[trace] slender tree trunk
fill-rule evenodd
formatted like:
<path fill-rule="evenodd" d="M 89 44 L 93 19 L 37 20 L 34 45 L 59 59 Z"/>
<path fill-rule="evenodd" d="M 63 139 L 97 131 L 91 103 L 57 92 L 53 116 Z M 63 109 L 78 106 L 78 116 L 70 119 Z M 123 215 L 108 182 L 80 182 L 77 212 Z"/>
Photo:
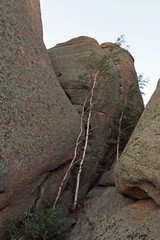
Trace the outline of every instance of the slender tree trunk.
<path fill-rule="evenodd" d="M 80 179 L 82 168 L 85 158 L 88 144 L 89 132 L 90 128 L 89 130 L 90 123 L 92 112 L 93 101 L 94 91 L 97 79 L 97 77 L 99 73 L 99 72 L 98 70 L 95 74 L 95 75 L 92 88 L 91 89 L 91 95 L 89 101 L 89 113 L 87 121 L 87 127 L 86 131 L 85 144 L 83 152 L 82 158 L 80 162 L 79 170 L 77 176 L 76 188 L 75 193 L 74 201 L 73 206 L 73 210 L 75 210 L 77 203 L 79 189 Z"/>
<path fill-rule="evenodd" d="M 73 166 L 75 162 L 77 156 L 77 152 L 79 144 L 81 143 L 80 139 L 82 135 L 83 131 L 83 119 L 85 111 L 84 111 L 86 103 L 88 96 L 87 96 L 85 100 L 82 108 L 81 121 L 80 128 L 80 132 L 77 138 L 75 147 L 74 151 L 74 155 L 72 160 L 65 174 L 63 179 L 62 180 L 59 188 L 58 191 L 56 198 L 53 205 L 53 207 L 54 209 L 60 197 L 64 184 L 69 174 L 69 173 Z"/>
<path fill-rule="evenodd" d="M 122 122 L 124 114 L 124 113 L 126 106 L 127 100 L 127 96 L 126 96 L 123 107 L 122 111 L 120 116 L 118 130 L 117 141 L 117 145 L 116 149 L 117 147 L 116 154 L 116 161 L 118 161 L 119 157 L 119 151 L 120 143 L 122 126 Z"/>

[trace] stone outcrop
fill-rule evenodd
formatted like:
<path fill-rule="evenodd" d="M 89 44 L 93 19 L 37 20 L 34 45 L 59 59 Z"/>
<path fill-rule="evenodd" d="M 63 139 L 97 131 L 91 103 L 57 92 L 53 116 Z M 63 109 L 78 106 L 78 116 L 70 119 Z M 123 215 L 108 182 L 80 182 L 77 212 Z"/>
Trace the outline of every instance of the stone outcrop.
<path fill-rule="evenodd" d="M 140 240 L 159 240 L 160 228 L 160 207 L 152 200 L 144 200 L 136 201 L 132 199 L 125 197 L 117 192 L 116 187 L 101 188 L 97 187 L 91 191 L 88 195 L 83 211 L 78 217 L 77 223 L 71 232 L 66 236 L 65 240 L 89 240 L 93 239 L 100 240 L 116 239 L 125 240 L 129 239 Z"/>
<path fill-rule="evenodd" d="M 116 164 L 115 171 L 115 182 L 117 187 L 119 191 L 129 196 L 140 199 L 148 197 L 152 198 L 156 203 L 160 205 L 160 130 L 159 126 L 160 120 L 160 108 L 159 104 L 160 100 L 160 80 L 157 86 L 157 88 L 146 107 L 146 108 L 138 123 L 136 128 L 133 133 L 120 159 Z"/>
<path fill-rule="evenodd" d="M 42 39 L 42 27 L 41 23 L 39 1 L 27 0 L 8 1 L 1 0 L 1 40 L 1 67 L 0 108 L 0 185 L 0 225 L 6 218 L 18 215 L 20 211 L 25 211 L 31 208 L 36 200 L 39 187 L 49 174 L 52 171 L 72 158 L 76 138 L 79 132 L 80 123 L 78 114 L 66 96 L 58 81 L 54 72 Z"/>
<path fill-rule="evenodd" d="M 97 187 L 90 191 L 85 202 L 83 210 L 77 217 L 77 222 L 70 233 L 66 236 L 66 240 L 87 240 L 94 239 L 98 240 L 107 239 L 133 239 L 137 240 L 141 239 L 146 240 L 159 240 L 160 232 L 160 203 L 159 168 L 160 164 L 159 159 L 159 148 L 160 144 L 158 136 L 159 134 L 159 114 L 160 110 L 158 105 L 160 93 L 160 82 L 158 82 L 157 88 L 142 115 L 131 137 L 114 169 L 115 182 L 117 189 L 124 195 L 120 195 L 114 186 L 110 186 L 113 184 L 113 167 L 109 171 L 102 175 L 98 183 L 102 187 Z M 144 199 L 145 200 L 138 200 L 136 199 Z"/>
<path fill-rule="evenodd" d="M 77 161 L 81 158 L 89 105 L 89 98 L 95 74 L 98 73 L 93 101 L 92 116 L 90 124 L 90 132 L 86 158 L 81 177 L 79 200 L 87 196 L 87 200 L 74 228 L 66 237 L 67 240 L 114 239 L 140 239 L 159 240 L 160 232 L 160 147 L 159 129 L 160 115 L 160 81 L 152 98 L 148 104 L 121 157 L 116 163 L 115 169 L 116 146 L 119 137 L 119 156 L 125 146 L 143 110 L 143 102 L 138 86 L 136 73 L 134 67 L 134 60 L 130 53 L 116 45 L 111 43 L 98 44 L 96 40 L 86 37 L 80 37 L 58 45 L 47 52 L 42 39 L 42 29 L 39 0 L 23 0 L 11 1 L 1 0 L 2 9 L 1 26 L 1 54 L 2 66 L 0 70 L 1 77 L 0 100 L 0 227 L 0 240 L 4 237 L 3 221 L 10 217 L 18 218 L 23 212 L 31 209 L 35 210 L 40 209 L 42 196 L 47 194 L 47 189 L 51 188 L 52 193 L 56 194 L 63 177 L 73 156 L 76 139 L 80 130 L 80 116 L 83 104 L 86 99 L 85 108 L 86 112 L 83 122 L 83 135 Z M 75 186 L 75 177 L 79 166 L 78 161 L 74 169 L 68 174 L 59 203 L 63 210 L 64 215 L 68 215 L 72 205 Z M 75 223 L 75 212 L 68 219 L 69 227 Z M 115 189 L 114 183 L 119 191 Z M 143 200 L 134 200 L 146 198 Z"/>
<path fill-rule="evenodd" d="M 90 126 L 91 129 L 87 154 L 87 158 L 83 167 L 80 190 L 79 194 L 80 198 L 84 197 L 88 191 L 94 184 L 105 166 L 106 164 L 106 172 L 110 167 L 115 158 L 116 147 L 117 129 L 115 131 L 115 124 L 118 129 L 118 123 L 125 99 L 132 104 L 133 109 L 129 112 L 126 111 L 126 115 L 131 117 L 133 121 L 131 125 L 135 126 L 143 110 L 143 101 L 138 86 L 136 73 L 134 67 L 134 61 L 131 55 L 126 51 L 115 44 L 107 43 L 99 45 L 97 41 L 91 38 L 85 37 L 79 37 L 60 44 L 48 50 L 52 65 L 60 83 L 66 94 L 77 111 L 81 114 L 83 103 L 90 92 L 95 74 L 101 63 L 103 66 L 103 71 L 98 75 L 94 97 L 94 104 Z M 123 127 L 127 129 L 125 134 L 125 138 L 121 140 L 120 151 L 123 149 L 130 136 L 133 129 L 124 122 L 123 123 Z M 133 87 L 132 96 L 128 96 L 131 88 Z M 85 110 L 89 107 L 88 102 L 86 103 Z"/>

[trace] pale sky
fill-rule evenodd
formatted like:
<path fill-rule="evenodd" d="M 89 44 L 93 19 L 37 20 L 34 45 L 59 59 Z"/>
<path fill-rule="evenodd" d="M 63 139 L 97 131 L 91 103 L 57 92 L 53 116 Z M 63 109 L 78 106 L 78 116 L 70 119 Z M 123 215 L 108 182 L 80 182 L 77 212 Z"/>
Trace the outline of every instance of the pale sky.
<path fill-rule="evenodd" d="M 144 100 L 145 105 L 150 98 L 156 87 L 157 82 L 160 77 L 160 67 L 158 63 L 160 56 L 160 22 L 159 18 L 160 6 L 160 0 L 56 0 L 40 0 L 41 4 L 41 9 L 43 28 L 44 41 L 47 48 L 54 47 L 56 44 L 67 41 L 78 36 L 88 36 L 96 39 L 100 44 L 104 42 L 115 42 L 120 35 L 125 35 L 126 44 L 130 45 L 129 50 L 135 60 L 135 67 L 138 75 L 143 72 L 145 78 L 149 78 L 149 82 L 144 90 L 145 93 Z"/>

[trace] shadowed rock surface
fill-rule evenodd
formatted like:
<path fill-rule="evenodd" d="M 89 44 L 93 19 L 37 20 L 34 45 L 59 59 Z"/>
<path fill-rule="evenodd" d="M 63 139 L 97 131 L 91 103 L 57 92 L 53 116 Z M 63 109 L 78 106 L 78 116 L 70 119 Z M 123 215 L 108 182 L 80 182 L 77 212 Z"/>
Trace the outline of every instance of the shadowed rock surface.
<path fill-rule="evenodd" d="M 138 123 L 136 128 L 133 133 L 120 159 L 116 164 L 115 171 L 115 182 L 117 187 L 119 191 L 129 196 L 136 198 L 146 198 L 146 196 L 151 197 L 156 203 L 160 205 L 160 126 L 159 128 L 160 120 L 160 104 L 159 106 L 160 98 L 160 81 L 159 81 L 155 92 L 147 105 L 145 110 Z"/>
<path fill-rule="evenodd" d="M 98 69 L 99 63 L 103 61 L 104 67 L 103 74 L 98 75 L 95 92 L 94 93 L 94 104 L 90 126 L 90 133 L 89 142 L 87 150 L 87 158 L 83 167 L 81 179 L 81 184 L 79 194 L 80 198 L 83 198 L 91 187 L 95 184 L 100 173 L 103 171 L 104 165 L 107 165 L 105 170 L 109 169 L 115 158 L 117 130 L 113 129 L 116 125 L 117 128 L 124 100 L 132 102 L 132 110 L 126 115 L 131 117 L 134 123 L 133 126 L 135 126 L 143 110 L 143 103 L 137 81 L 137 76 L 134 67 L 134 61 L 129 53 L 115 44 L 107 43 L 101 45 L 94 39 L 87 37 L 78 37 L 67 42 L 59 44 L 48 50 L 52 65 L 55 72 L 62 87 L 73 105 L 80 114 L 81 112 L 83 103 L 90 92 L 95 74 Z M 120 152 L 122 151 L 132 132 L 134 127 L 132 128 L 128 127 L 124 121 L 122 126 L 127 129 L 125 137 L 121 142 Z M 132 96 L 128 96 L 131 88 L 133 87 Z M 89 107 L 88 102 L 86 103 L 85 110 Z M 86 124 L 84 120 L 84 127 Z"/>
<path fill-rule="evenodd" d="M 63 164 L 72 157 L 75 143 L 79 130 L 79 116 L 66 96 L 57 80 L 46 51 L 42 38 L 42 30 L 39 1 L 25 0 L 10 1 L 2 0 L 1 3 L 1 64 L 0 111 L 0 176 L 0 225 L 4 219 L 18 215 L 20 211 L 25 211 L 31 208 L 36 200 L 38 195 L 38 188 L 47 177 L 50 171 Z"/>
<path fill-rule="evenodd" d="M 101 188 L 97 187 L 91 191 L 88 195 L 83 211 L 78 217 L 77 223 L 71 232 L 66 238 L 66 240 L 110 240 L 108 239 L 121 240 L 159 240 L 160 214 L 160 208 L 154 201 L 150 200 L 141 200 L 137 202 L 118 193 L 115 187 Z"/>
<path fill-rule="evenodd" d="M 94 97 L 94 105 L 90 127 L 89 145 L 87 151 L 87 156 L 81 177 L 81 184 L 79 194 L 79 199 L 83 199 L 89 193 L 83 209 L 72 232 L 67 236 L 67 240 L 92 240 L 126 239 L 159 240 L 160 232 L 160 209 L 156 203 L 160 204 L 159 153 L 159 114 L 160 88 L 159 84 L 124 152 L 115 169 L 115 179 L 117 188 L 123 193 L 134 198 L 134 200 L 119 193 L 114 186 L 113 172 L 115 160 L 117 139 L 117 129 L 120 117 L 124 109 L 123 119 L 121 128 L 125 131 L 120 141 L 120 155 L 128 140 L 143 110 L 143 102 L 138 86 L 136 73 L 134 67 L 134 60 L 129 53 L 115 44 L 107 43 L 99 45 L 96 40 L 86 37 L 80 37 L 58 45 L 47 52 L 43 43 L 39 1 L 27 0 L 8 1 L 2 0 L 1 57 L 2 61 L 1 76 L 0 101 L 0 186 L 0 240 L 3 233 L 2 222 L 9 217 L 18 217 L 22 212 L 32 209 L 40 209 L 42 197 L 50 186 L 52 191 L 55 195 L 73 155 L 76 139 L 80 129 L 80 115 L 83 103 L 87 97 L 86 110 L 89 106 L 88 98 L 95 74 L 101 62 L 105 65 L 105 71 L 98 75 Z M 75 177 L 78 167 L 78 163 L 69 175 L 64 185 L 62 194 L 59 202 L 66 216 L 72 207 L 73 196 L 75 187 Z M 148 196 L 156 200 L 145 200 L 135 201 L 135 198 L 148 198 Z M 75 212 L 73 218 L 68 218 L 70 226 L 75 223 Z M 87 113 L 84 119 L 84 136 L 85 134 Z M 80 157 L 83 148 L 81 148 L 78 157 Z M 90 191 L 97 183 L 98 186 Z"/>
<path fill-rule="evenodd" d="M 125 240 L 159 240 L 160 232 L 160 199 L 159 174 L 160 170 L 159 153 L 159 148 L 160 144 L 158 134 L 159 136 L 159 114 L 160 110 L 158 106 L 160 93 L 160 82 L 158 82 L 157 88 L 152 97 L 140 119 L 127 145 L 115 167 L 114 173 L 116 186 L 120 192 L 125 195 L 120 195 L 114 187 L 95 188 L 89 193 L 83 209 L 82 213 L 78 215 L 76 224 L 66 238 L 66 240 L 106 240 L 110 239 Z M 112 184 L 112 168 L 103 175 L 99 181 L 99 185 L 104 186 Z M 145 198 L 145 200 L 135 200 L 138 199 Z M 125 196 L 126 195 L 132 197 L 132 199 Z M 146 199 L 150 197 L 154 199 Z"/>

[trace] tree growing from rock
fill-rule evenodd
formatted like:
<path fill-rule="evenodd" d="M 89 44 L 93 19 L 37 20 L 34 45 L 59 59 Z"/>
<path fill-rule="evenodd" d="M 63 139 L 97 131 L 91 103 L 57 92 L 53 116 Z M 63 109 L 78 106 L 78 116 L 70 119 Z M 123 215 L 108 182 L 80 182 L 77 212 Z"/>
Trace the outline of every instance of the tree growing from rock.
<path fill-rule="evenodd" d="M 74 197 L 73 209 L 74 211 L 77 205 L 80 180 L 83 165 L 85 161 L 87 150 L 89 138 L 90 130 L 90 123 L 93 111 L 94 111 L 94 105 L 98 103 L 99 100 L 95 100 L 94 95 L 97 82 L 102 77 L 109 77 L 114 88 L 114 82 L 117 78 L 122 76 L 113 76 L 110 71 L 111 67 L 110 62 L 110 58 L 106 53 L 99 61 L 94 58 L 95 54 L 93 52 L 91 56 L 92 61 L 88 66 L 88 72 L 79 77 L 86 80 L 87 80 L 90 90 L 85 100 L 82 108 L 80 132 L 77 139 L 75 146 L 74 156 L 62 181 L 59 188 L 53 207 L 54 209 L 59 199 L 63 189 L 64 184 L 70 172 L 76 163 L 77 164 L 79 161 L 79 169 L 77 175 L 75 194 Z M 119 116 L 118 120 L 113 127 L 116 133 L 116 139 L 112 139 L 112 142 L 115 142 L 116 146 L 116 159 L 118 160 L 120 153 L 121 144 L 123 147 L 125 142 L 126 145 L 126 140 L 133 130 L 135 126 L 140 115 L 136 109 L 133 109 L 133 96 L 138 85 L 131 84 L 126 95 L 124 100 L 116 99 L 110 95 L 109 100 L 115 104 L 119 110 Z M 77 155 L 79 146 L 82 141 L 82 137 L 84 129 L 84 116 L 88 117 L 87 118 L 86 130 L 85 134 L 84 145 L 81 158 L 77 160 Z M 112 56 L 115 62 L 120 62 L 120 59 L 118 57 L 118 51 L 116 48 L 116 52 L 112 51 Z M 87 108 L 88 103 L 89 101 L 89 105 Z"/>
<path fill-rule="evenodd" d="M 78 161 L 80 162 L 79 169 L 77 176 L 77 178 L 75 194 L 73 206 L 73 210 L 75 210 L 77 203 L 80 180 L 80 179 L 82 168 L 86 155 L 90 130 L 90 124 L 93 108 L 95 101 L 93 101 L 95 88 L 96 86 L 96 82 L 98 81 L 98 77 L 99 77 L 103 76 L 109 72 L 110 66 L 109 58 L 105 55 L 99 60 L 94 60 L 92 64 L 88 65 L 89 74 L 88 75 L 84 74 L 83 76 L 80 76 L 80 78 L 87 78 L 87 80 L 90 86 L 90 91 L 87 97 L 86 98 L 82 108 L 80 132 L 77 138 L 73 159 L 72 159 L 67 171 L 66 172 L 62 181 L 61 182 L 56 198 L 53 205 L 54 209 L 59 199 L 63 189 L 64 184 L 71 170 L 77 161 L 76 162 L 78 147 L 81 142 L 81 138 L 83 133 L 84 126 L 83 125 L 83 119 L 84 115 L 88 113 L 87 120 L 87 125 L 85 134 L 84 147 L 82 155 L 82 158 Z M 88 100 L 89 98 L 89 107 L 88 107 L 86 112 L 85 113 L 86 104 Z M 92 57 L 94 58 L 94 51 L 91 56 Z"/>

